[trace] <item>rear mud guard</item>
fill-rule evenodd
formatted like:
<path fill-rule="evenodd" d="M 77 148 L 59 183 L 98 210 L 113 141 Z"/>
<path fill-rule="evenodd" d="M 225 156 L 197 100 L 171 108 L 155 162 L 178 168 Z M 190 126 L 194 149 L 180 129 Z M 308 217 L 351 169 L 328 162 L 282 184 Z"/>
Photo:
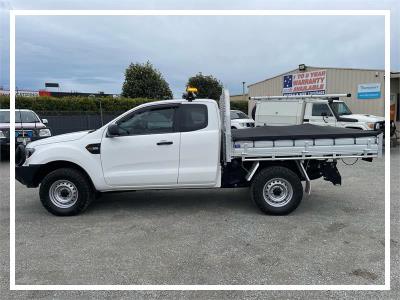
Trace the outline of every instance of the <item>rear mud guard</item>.
<path fill-rule="evenodd" d="M 337 168 L 337 161 L 333 161 L 329 162 L 323 162 L 321 165 L 321 172 L 324 179 L 324 180 L 332 182 L 335 185 L 341 185 L 341 176 Z"/>

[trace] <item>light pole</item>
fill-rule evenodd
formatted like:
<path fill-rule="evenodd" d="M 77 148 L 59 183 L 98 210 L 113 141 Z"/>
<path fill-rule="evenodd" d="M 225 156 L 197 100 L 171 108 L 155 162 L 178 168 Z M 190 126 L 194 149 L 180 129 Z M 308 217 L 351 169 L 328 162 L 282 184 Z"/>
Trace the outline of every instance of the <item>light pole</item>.
<path fill-rule="evenodd" d="M 245 97 L 245 83 L 247 83 L 243 81 L 242 84 L 242 90 L 243 100 L 245 101 L 246 100 Z"/>

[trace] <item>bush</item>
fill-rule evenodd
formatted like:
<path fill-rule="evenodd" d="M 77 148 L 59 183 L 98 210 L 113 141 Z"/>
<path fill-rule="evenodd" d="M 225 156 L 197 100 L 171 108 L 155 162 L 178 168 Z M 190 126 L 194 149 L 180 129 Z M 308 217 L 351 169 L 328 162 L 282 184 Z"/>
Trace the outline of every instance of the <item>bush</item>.
<path fill-rule="evenodd" d="M 156 100 L 141 98 L 134 99 L 126 98 L 98 97 L 94 98 L 82 97 L 74 97 L 69 97 L 58 98 L 52 97 L 16 97 L 16 108 L 26 109 L 30 109 L 34 111 L 59 112 L 64 111 L 87 112 L 92 113 L 96 113 L 100 112 L 100 100 L 103 112 L 119 112 L 128 110 L 141 104 L 151 102 Z M 0 108 L 9 108 L 9 96 L 0 96 Z"/>
<path fill-rule="evenodd" d="M 160 99 L 171 99 L 173 96 L 168 84 L 159 70 L 157 69 L 148 61 L 147 63 L 143 64 L 137 63 L 135 64 L 131 63 L 128 67 L 125 72 L 125 80 L 122 87 L 122 96 L 129 97 L 139 98 L 143 97 L 145 98 Z"/>
<path fill-rule="evenodd" d="M 198 98 L 202 98 L 218 100 L 220 97 L 222 92 L 223 86 L 221 82 L 216 78 L 211 75 L 204 75 L 201 73 L 199 73 L 194 76 L 193 76 L 188 79 L 187 86 L 196 88 L 198 89 L 197 96 Z"/>

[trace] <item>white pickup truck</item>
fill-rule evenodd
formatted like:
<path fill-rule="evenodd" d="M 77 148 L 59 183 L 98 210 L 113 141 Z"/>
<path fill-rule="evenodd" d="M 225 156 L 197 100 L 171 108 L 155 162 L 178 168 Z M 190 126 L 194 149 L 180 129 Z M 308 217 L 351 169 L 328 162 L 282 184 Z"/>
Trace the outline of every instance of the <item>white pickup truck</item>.
<path fill-rule="evenodd" d="M 305 123 L 323 126 L 329 126 L 358 129 L 361 130 L 384 130 L 385 125 L 385 121 L 384 117 L 365 114 L 353 114 L 344 101 L 340 100 L 340 97 L 350 97 L 350 94 L 330 94 L 326 95 L 285 96 L 270 96 L 252 97 L 249 99 L 257 101 L 253 111 L 253 117 L 256 126 L 292 125 Z"/>
<path fill-rule="evenodd" d="M 85 210 L 96 195 L 103 192 L 156 189 L 251 187 L 251 197 L 263 212 L 277 215 L 288 214 L 298 206 L 303 196 L 303 180 L 305 184 L 305 192 L 310 193 L 310 181 L 321 177 L 335 184 L 341 184 L 341 177 L 336 167 L 337 159 L 352 157 L 367 160 L 382 156 L 382 134 L 357 130 L 309 125 L 259 127 L 231 131 L 229 92 L 224 90 L 219 107 L 217 101 L 205 99 L 185 100 L 169 100 L 143 104 L 123 114 L 99 129 L 61 135 L 18 146 L 17 151 L 16 179 L 28 187 L 38 187 L 42 204 L 50 212 L 56 215 L 75 215 Z"/>

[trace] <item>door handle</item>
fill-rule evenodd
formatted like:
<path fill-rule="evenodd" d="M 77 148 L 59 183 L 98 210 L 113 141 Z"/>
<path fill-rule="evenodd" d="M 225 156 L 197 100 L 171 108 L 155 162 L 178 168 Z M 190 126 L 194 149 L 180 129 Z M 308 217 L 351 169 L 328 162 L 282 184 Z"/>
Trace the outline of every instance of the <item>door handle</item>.
<path fill-rule="evenodd" d="M 156 144 L 158 145 L 171 145 L 174 143 L 171 141 L 161 141 Z"/>

